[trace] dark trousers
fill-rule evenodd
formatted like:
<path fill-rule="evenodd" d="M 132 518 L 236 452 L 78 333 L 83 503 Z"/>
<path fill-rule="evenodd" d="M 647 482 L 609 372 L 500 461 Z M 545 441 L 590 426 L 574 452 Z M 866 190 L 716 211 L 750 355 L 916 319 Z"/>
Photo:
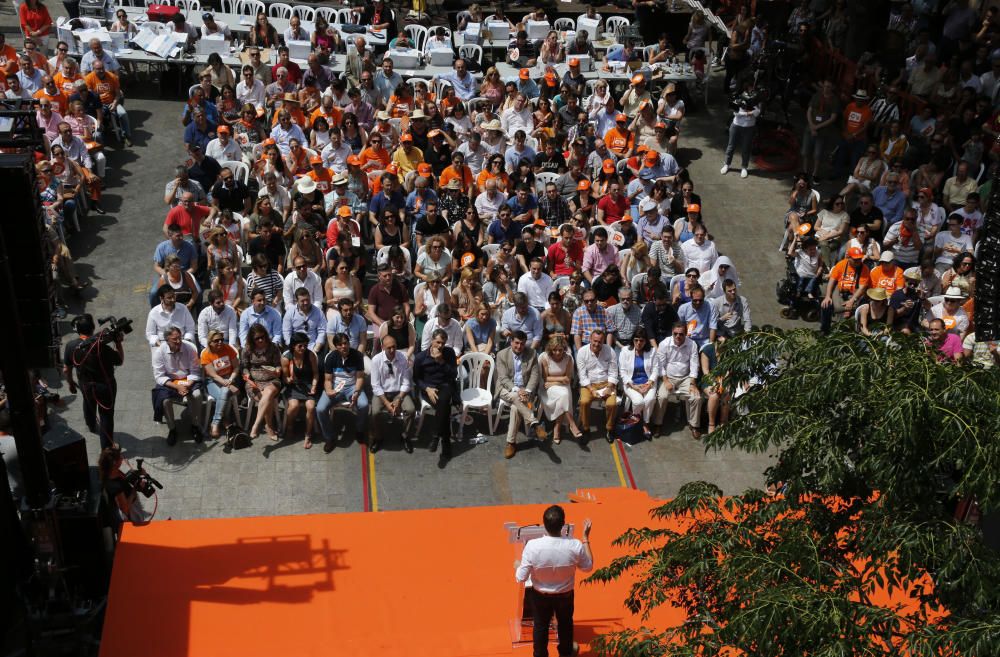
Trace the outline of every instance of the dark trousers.
<path fill-rule="evenodd" d="M 557 633 L 558 639 L 557 650 L 559 657 L 570 657 L 573 653 L 573 634 L 574 590 L 562 594 L 548 595 L 533 591 L 533 657 L 548 657 L 548 645 L 549 625 L 554 614 L 557 622 Z"/>
<path fill-rule="evenodd" d="M 93 431 L 98 431 L 97 426 L 98 416 L 100 421 L 99 432 L 101 448 L 110 447 L 114 441 L 114 407 L 117 389 L 116 382 L 112 380 L 110 384 L 102 382 L 80 382 L 80 388 L 83 399 L 83 411 L 86 424 Z"/>
<path fill-rule="evenodd" d="M 451 419 L 451 408 L 456 392 L 455 386 L 451 384 L 437 385 L 438 398 L 436 404 L 432 404 L 435 412 L 436 428 L 436 434 L 441 440 L 441 444 L 442 454 L 450 455 Z M 421 393 L 424 399 L 431 403 L 426 393 L 423 389 Z"/>

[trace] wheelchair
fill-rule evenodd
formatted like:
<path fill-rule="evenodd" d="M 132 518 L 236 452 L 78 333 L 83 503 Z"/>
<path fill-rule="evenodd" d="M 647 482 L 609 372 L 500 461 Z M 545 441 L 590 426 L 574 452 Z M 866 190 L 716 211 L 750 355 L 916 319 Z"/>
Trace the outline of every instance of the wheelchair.
<path fill-rule="evenodd" d="M 776 294 L 778 302 L 783 306 L 779 314 L 786 319 L 802 319 L 808 322 L 815 322 L 819 320 L 820 314 L 820 300 L 818 296 L 814 297 L 799 293 L 800 278 L 795 269 L 793 257 L 787 256 L 786 261 L 786 276 L 776 284 Z"/>

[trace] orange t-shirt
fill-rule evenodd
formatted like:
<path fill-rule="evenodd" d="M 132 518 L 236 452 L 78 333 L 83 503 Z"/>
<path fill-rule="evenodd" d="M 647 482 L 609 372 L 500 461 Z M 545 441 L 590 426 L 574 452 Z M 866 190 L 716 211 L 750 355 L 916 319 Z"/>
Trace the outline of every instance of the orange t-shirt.
<path fill-rule="evenodd" d="M 34 97 L 38 99 L 46 98 L 50 100 L 54 106 L 54 108 L 60 115 L 64 116 L 67 114 L 68 104 L 68 96 L 59 91 L 55 94 L 49 94 L 44 87 L 35 92 Z"/>
<path fill-rule="evenodd" d="M 317 183 L 317 189 L 323 193 L 324 195 L 332 190 L 332 177 L 329 169 L 323 167 L 318 174 L 314 169 L 309 171 L 306 175 Z"/>
<path fill-rule="evenodd" d="M 867 288 L 871 286 L 871 280 L 869 268 L 862 264 L 860 267 L 860 276 L 857 268 L 850 266 L 849 260 L 845 258 L 836 264 L 831 271 L 828 278 L 837 282 L 837 290 L 842 292 L 853 293 L 857 288 L 859 277 L 861 287 Z"/>
<path fill-rule="evenodd" d="M 235 365 L 240 360 L 237 351 L 230 345 L 224 343 L 221 347 L 221 353 L 212 352 L 210 348 L 203 349 L 200 356 L 200 362 L 204 367 L 211 363 L 214 366 L 217 374 L 222 377 L 228 377 L 234 370 Z"/>
<path fill-rule="evenodd" d="M 315 124 L 316 119 L 322 116 L 326 119 L 329 126 L 332 127 L 341 125 L 343 113 L 341 109 L 335 106 L 334 105 L 331 112 L 327 113 L 322 107 L 315 109 L 310 116 L 310 125 Z"/>
<path fill-rule="evenodd" d="M 19 70 L 19 65 L 17 51 L 9 44 L 5 44 L 0 50 L 0 65 L 6 74 L 13 73 L 17 73 Z"/>
<path fill-rule="evenodd" d="M 359 155 L 361 162 L 361 168 L 363 171 L 378 170 L 383 170 L 390 164 L 390 153 L 385 149 L 381 149 L 377 151 L 370 147 L 366 147 Z M 380 165 L 376 167 L 368 166 L 372 161 Z"/>
<path fill-rule="evenodd" d="M 604 136 L 604 140 L 608 148 L 620 157 L 624 157 L 632 148 L 634 144 L 635 137 L 632 132 L 627 130 L 623 132 L 616 126 L 608 131 Z"/>
<path fill-rule="evenodd" d="M 846 106 L 843 113 L 844 123 L 844 127 L 843 136 L 848 139 L 865 139 L 863 130 L 858 136 L 852 137 L 851 135 L 855 133 L 860 129 L 868 125 L 872 119 L 872 113 L 867 104 L 863 105 L 853 102 Z"/>
<path fill-rule="evenodd" d="M 457 171 L 453 165 L 448 165 L 443 171 L 439 179 L 438 189 L 444 189 L 451 180 L 456 179 L 460 181 L 462 191 L 467 193 L 473 183 L 473 178 L 471 170 L 468 166 L 464 165 L 461 172 Z"/>
<path fill-rule="evenodd" d="M 83 76 L 78 73 L 70 78 L 67 77 L 60 71 L 53 76 L 53 80 L 59 89 L 68 99 L 75 91 L 74 83 L 78 80 L 82 80 Z"/>
<path fill-rule="evenodd" d="M 89 89 L 99 95 L 102 104 L 107 105 L 111 103 L 117 98 L 120 87 L 118 78 L 114 73 L 106 72 L 103 80 L 98 77 L 96 73 L 91 72 L 84 78 Z"/>
<path fill-rule="evenodd" d="M 891 264 L 893 272 L 889 273 L 884 270 L 883 265 L 879 265 L 873 269 L 870 273 L 871 286 L 875 288 L 881 288 L 886 290 L 887 295 L 891 296 L 897 289 L 902 289 L 904 285 L 903 272 L 902 268 Z"/>
<path fill-rule="evenodd" d="M 506 192 L 510 183 L 509 177 L 505 172 L 501 172 L 499 176 L 493 174 L 484 169 L 477 175 L 476 183 L 478 189 L 485 191 L 486 187 L 486 182 L 491 179 L 497 179 L 497 191 Z"/>

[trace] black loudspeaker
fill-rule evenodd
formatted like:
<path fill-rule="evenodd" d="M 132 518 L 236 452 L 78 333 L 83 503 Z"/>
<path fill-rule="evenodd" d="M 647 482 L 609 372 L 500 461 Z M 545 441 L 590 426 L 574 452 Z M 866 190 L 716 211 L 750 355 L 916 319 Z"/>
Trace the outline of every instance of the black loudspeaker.
<path fill-rule="evenodd" d="M 33 155 L 29 153 L 0 153 L 0 189 L 4 190 L 4 213 L 0 223 L 9 269 L 12 279 L 21 332 L 24 340 L 25 356 L 28 366 L 40 368 L 54 366 L 58 361 L 58 348 L 59 338 L 53 318 L 55 295 L 50 266 L 51 256 L 44 235 L 44 216 L 38 198 Z"/>
<path fill-rule="evenodd" d="M 992 174 L 992 189 L 979 243 L 976 264 L 976 279 L 974 320 L 976 340 L 980 342 L 1000 340 L 1000 170 Z"/>
<path fill-rule="evenodd" d="M 90 487 L 89 464 L 85 439 L 78 434 L 72 434 L 66 431 L 52 430 L 44 438 L 45 460 L 50 479 L 57 490 L 63 493 L 71 493 L 79 491 L 87 491 Z"/>
<path fill-rule="evenodd" d="M 73 592 L 92 599 L 107 595 L 110 573 L 111 553 L 99 510 L 101 499 L 101 490 L 96 467 L 85 469 L 87 484 L 78 494 L 68 497 L 58 497 L 55 501 L 55 513 L 67 582 Z"/>

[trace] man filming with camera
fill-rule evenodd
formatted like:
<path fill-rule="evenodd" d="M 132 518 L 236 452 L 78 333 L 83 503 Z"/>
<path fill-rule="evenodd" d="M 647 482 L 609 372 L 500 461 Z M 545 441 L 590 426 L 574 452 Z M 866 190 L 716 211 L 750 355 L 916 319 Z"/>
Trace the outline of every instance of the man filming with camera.
<path fill-rule="evenodd" d="M 101 448 L 114 447 L 114 409 L 117 390 L 114 369 L 123 364 L 124 357 L 123 342 L 125 331 L 116 329 L 118 322 L 113 321 L 112 326 L 95 335 L 96 326 L 91 314 L 82 314 L 74 319 L 73 325 L 79 336 L 66 344 L 63 358 L 64 364 L 63 370 L 70 392 L 76 394 L 78 386 L 83 399 L 83 413 L 88 428 L 91 432 L 99 434 Z"/>

